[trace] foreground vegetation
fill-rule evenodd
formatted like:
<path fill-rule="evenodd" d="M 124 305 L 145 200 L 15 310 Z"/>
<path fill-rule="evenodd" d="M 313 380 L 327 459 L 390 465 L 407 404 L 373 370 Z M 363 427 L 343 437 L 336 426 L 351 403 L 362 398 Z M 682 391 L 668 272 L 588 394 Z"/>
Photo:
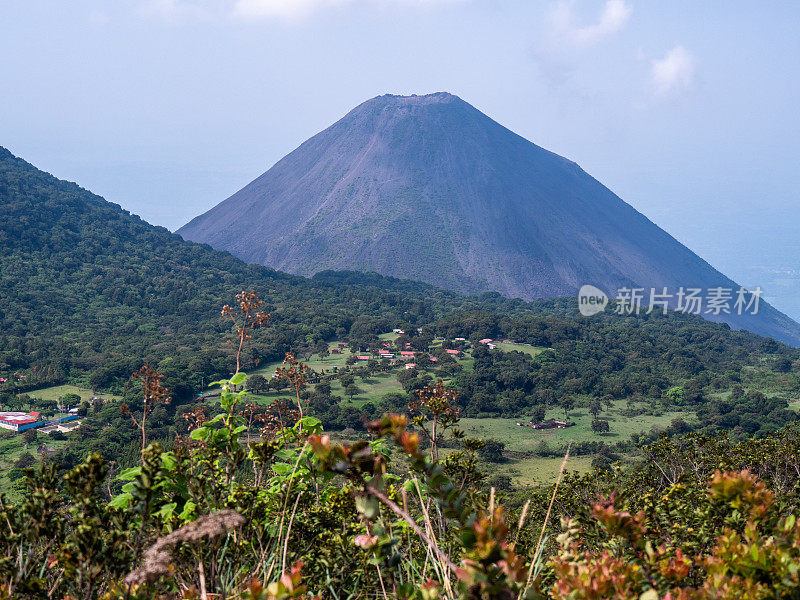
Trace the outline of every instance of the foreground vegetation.
<path fill-rule="evenodd" d="M 136 464 L 123 469 L 94 451 L 61 474 L 56 460 L 23 470 L 26 492 L 21 502 L 2 501 L 0 525 L 0 598 L 187 598 L 266 599 L 379 597 L 432 599 L 657 599 L 796 598 L 800 592 L 800 525 L 795 516 L 800 505 L 800 430 L 796 425 L 757 438 L 733 439 L 725 435 L 664 436 L 639 448 L 641 460 L 627 465 L 602 464 L 583 474 L 571 471 L 567 448 L 554 486 L 505 491 L 489 485 L 478 458 L 493 442 L 468 437 L 460 429 L 459 390 L 440 381 L 414 389 L 404 414 L 387 414 L 367 424 L 364 437 L 348 444 L 328 435 L 303 395 L 311 370 L 289 353 L 277 373 L 293 394 L 264 406 L 251 402 L 241 365 L 246 344 L 268 320 L 256 293 L 241 293 L 238 311 L 226 306 L 222 315 L 234 321 L 235 375 L 212 385 L 220 387 L 217 415 L 208 415 L 208 404 L 199 404 L 183 414 L 187 429 L 168 448 L 152 440 L 154 418 L 171 400 L 163 375 L 147 364 L 133 375 L 139 403 L 122 405 L 120 414 L 131 432 L 127 447 L 137 452 Z"/>
<path fill-rule="evenodd" d="M 0 598 L 287 598 L 292 597 L 503 598 L 798 598 L 798 429 L 792 428 L 800 386 L 799 352 L 780 343 L 682 314 L 578 317 L 573 299 L 530 303 L 493 296 L 463 297 L 418 284 L 354 273 L 324 273 L 310 281 L 249 265 L 150 225 L 72 184 L 58 181 L 0 149 L 0 192 L 6 217 L 0 224 L 0 399 L 3 409 L 57 411 L 59 395 L 81 411 L 82 425 L 67 433 L 0 434 L 3 497 L 0 524 Z M 341 339 L 349 353 L 375 354 L 387 343 L 419 352 L 413 370 L 374 359 L 332 371 L 324 352 Z M 515 425 L 559 416 L 577 424 L 530 445 L 532 432 Z M 246 292 L 220 318 L 218 306 L 238 285 L 268 291 L 269 304 Z M 512 340 L 491 351 L 478 342 L 485 338 Z M 273 362 L 279 377 L 266 379 L 258 367 Z M 450 358 L 443 348 L 464 349 L 464 358 Z M 220 338 L 234 320 L 233 344 Z M 214 394 L 197 398 L 217 378 Z M 395 327 L 408 333 L 386 336 Z"/>
<path fill-rule="evenodd" d="M 799 592 L 800 525 L 795 518 L 800 498 L 797 482 L 800 431 L 795 427 L 763 438 L 736 443 L 723 436 L 665 437 L 643 449 L 647 459 L 635 467 L 565 475 L 551 488 L 510 495 L 484 489 L 475 456 L 482 443 L 458 434 L 454 392 L 440 384 L 421 390 L 409 416 L 391 415 L 369 424 L 370 439 L 341 445 L 325 434 L 318 419 L 301 413 L 303 404 L 260 410 L 247 404 L 247 392 L 235 391 L 246 378 L 240 372 L 222 384 L 221 412 L 209 419 L 200 410 L 192 415 L 191 432 L 168 451 L 145 440 L 139 465 L 114 474 L 99 454 L 93 454 L 61 477 L 52 463 L 26 473 L 29 492 L 24 502 L 3 505 L 0 540 L 5 558 L 0 563 L 0 591 L 5 597 L 110 598 L 353 598 L 368 595 L 396 598 L 795 598 Z M 143 424 L 149 409 L 167 398 L 156 373 L 142 376 L 144 407 L 133 422 Z M 298 388 L 304 376 L 303 365 L 289 362 L 285 374 Z M 441 443 L 457 439 L 460 450 L 442 457 Z M 244 442 L 258 428 L 260 441 Z"/>

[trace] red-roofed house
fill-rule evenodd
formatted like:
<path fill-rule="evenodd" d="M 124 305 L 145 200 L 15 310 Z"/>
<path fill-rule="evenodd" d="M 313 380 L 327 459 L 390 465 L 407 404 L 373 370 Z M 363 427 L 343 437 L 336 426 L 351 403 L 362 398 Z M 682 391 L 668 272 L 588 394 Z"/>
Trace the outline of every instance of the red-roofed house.
<path fill-rule="evenodd" d="M 357 355 L 356 359 L 363 361 L 367 361 L 371 359 L 371 356 L 367 355 Z"/>
<path fill-rule="evenodd" d="M 432 362 L 438 362 L 438 358 L 434 357 L 435 356 L 430 356 L 429 359 Z"/>
<path fill-rule="evenodd" d="M 490 338 L 480 339 L 479 343 L 483 344 L 487 344 L 490 342 L 492 342 L 492 339 Z"/>
<path fill-rule="evenodd" d="M 0 428 L 12 430 L 17 432 L 39 426 L 43 424 L 39 419 L 39 413 L 7 412 L 0 412 Z"/>
<path fill-rule="evenodd" d="M 401 357 L 413 357 L 415 356 L 415 352 L 413 351 L 401 351 L 400 353 Z"/>
<path fill-rule="evenodd" d="M 453 349 L 446 349 L 446 353 L 447 353 L 451 355 L 455 355 L 457 356 L 461 354 L 461 351 Z"/>
<path fill-rule="evenodd" d="M 408 370 L 414 369 L 417 365 L 414 363 L 406 363 L 405 365 L 405 369 Z"/>

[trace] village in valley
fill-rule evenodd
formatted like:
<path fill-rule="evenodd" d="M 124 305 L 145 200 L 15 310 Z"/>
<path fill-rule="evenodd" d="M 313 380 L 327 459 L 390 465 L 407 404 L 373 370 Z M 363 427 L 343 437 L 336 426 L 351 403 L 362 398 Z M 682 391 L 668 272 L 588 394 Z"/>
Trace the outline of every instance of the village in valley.
<path fill-rule="evenodd" d="M 517 352 L 532 358 L 558 359 L 554 348 L 537 347 L 516 340 L 486 338 L 471 340 L 465 336 L 437 337 L 420 328 L 410 331 L 396 327 L 392 331 L 368 337 L 369 341 L 349 339 L 316 342 L 297 351 L 296 358 L 308 366 L 302 397 L 315 414 L 335 413 L 337 419 L 327 424 L 334 435 L 357 437 L 366 419 L 388 409 L 406 411 L 409 394 L 440 379 L 450 386 L 459 375 L 473 372 L 476 350 L 504 353 Z M 667 426 L 672 418 L 685 415 L 674 413 L 653 416 L 638 425 L 622 418 L 623 406 L 610 407 L 604 418 L 599 420 L 581 404 L 568 411 L 560 405 L 527 413 L 462 415 L 459 426 L 467 435 L 494 440 L 504 458 L 499 470 L 525 483 L 550 480 L 557 472 L 559 463 L 556 454 L 565 444 L 590 442 L 603 435 L 623 439 L 654 426 Z M 16 394 L 11 404 L 0 408 L 0 465 L 9 468 L 30 462 L 29 453 L 41 459 L 63 447 L 69 435 L 79 427 L 83 416 L 97 413 L 105 402 L 119 402 L 122 398 L 71 385 L 60 385 Z M 249 369 L 244 387 L 251 401 L 263 406 L 294 395 L 287 380 L 277 374 L 284 361 L 278 360 Z M 219 401 L 219 389 L 211 387 L 193 399 L 212 405 Z M 581 471 L 590 468 L 590 461 L 576 456 L 572 467 Z M 25 381 L 17 376 L 16 383 L 23 389 Z M 598 422 L 606 426 L 601 431 L 596 426 Z M 314 402 L 323 397 L 323 404 Z"/>
<path fill-rule="evenodd" d="M 310 412 L 321 417 L 327 431 L 336 436 L 355 439 L 363 433 L 364 423 L 386 412 L 406 412 L 414 391 L 442 380 L 445 385 L 457 387 L 459 378 L 475 373 L 476 355 L 520 353 L 520 359 L 550 362 L 558 361 L 558 352 L 553 348 L 532 346 L 519 340 L 436 336 L 422 328 L 411 330 L 396 328 L 391 331 L 354 338 L 312 342 L 297 349 L 294 356 L 308 367 L 300 396 Z M 576 396 L 573 404 L 565 406 L 566 400 L 531 410 L 477 414 L 474 410 L 461 413 L 458 426 L 467 436 L 491 440 L 497 476 L 510 477 L 525 485 L 549 481 L 558 474 L 560 456 L 568 445 L 588 444 L 587 449 L 609 445 L 667 428 L 674 419 L 693 419 L 691 413 L 678 411 L 654 411 L 638 422 L 624 417 L 631 408 L 623 399 L 607 405 L 598 419 L 597 400 Z M 83 416 L 98 415 L 105 402 L 121 405 L 121 397 L 72 385 L 60 385 L 20 392 L 27 387 L 23 374 L 14 374 L 12 382 L 19 392 L 6 396 L 6 404 L 0 407 L 0 466 L 15 472 L 65 448 L 70 434 L 80 427 Z M 279 360 L 248 368 L 244 385 L 249 401 L 264 408 L 278 400 L 294 402 L 294 393 L 288 380 L 278 374 L 285 361 Z M 219 401 L 219 388 L 208 388 L 193 399 L 213 408 Z M 572 468 L 582 472 L 591 468 L 591 451 L 573 457 Z"/>

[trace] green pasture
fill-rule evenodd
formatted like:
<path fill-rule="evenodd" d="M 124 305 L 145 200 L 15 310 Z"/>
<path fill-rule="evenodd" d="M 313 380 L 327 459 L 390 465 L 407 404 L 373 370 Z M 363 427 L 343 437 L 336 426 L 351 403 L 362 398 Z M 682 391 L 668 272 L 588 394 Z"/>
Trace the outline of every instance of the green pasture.
<path fill-rule="evenodd" d="M 693 413 L 678 411 L 665 412 L 659 415 L 640 415 L 633 418 L 623 416 L 620 411 L 626 402 L 618 401 L 611 409 L 603 411 L 599 417 L 609 420 L 611 430 L 609 434 L 598 435 L 591 430 L 592 415 L 584 408 L 575 409 L 569 413 L 570 420 L 577 424 L 572 427 L 545 432 L 517 426 L 516 422 L 528 422 L 528 418 L 462 418 L 460 426 L 469 436 L 494 439 L 505 442 L 507 450 L 519 452 L 534 452 L 543 440 L 553 448 L 563 446 L 570 442 L 595 441 L 604 441 L 609 444 L 628 439 L 632 434 L 648 432 L 652 427 L 666 428 L 676 418 L 680 417 L 691 423 L 695 418 Z M 564 419 L 564 411 L 553 409 L 548 411 L 547 418 Z"/>
<path fill-rule="evenodd" d="M 94 394 L 92 390 L 72 385 L 60 385 L 52 387 L 43 388 L 26 392 L 29 396 L 48 401 L 56 400 L 61 396 L 70 393 L 79 395 L 82 400 L 89 401 Z M 105 393 L 96 394 L 99 397 L 118 400 L 122 397 Z"/>

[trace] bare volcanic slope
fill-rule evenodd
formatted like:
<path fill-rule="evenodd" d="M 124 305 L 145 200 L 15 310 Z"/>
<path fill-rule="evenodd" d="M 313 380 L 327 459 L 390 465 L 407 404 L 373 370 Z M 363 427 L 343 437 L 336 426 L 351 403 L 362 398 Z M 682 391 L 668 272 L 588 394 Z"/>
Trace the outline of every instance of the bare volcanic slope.
<path fill-rule="evenodd" d="M 240 191 L 177 231 L 185 239 L 209 244 L 247 261 L 306 276 L 328 269 L 348 269 L 418 280 L 465 293 L 492 291 L 525 299 L 571 295 L 588 282 L 612 294 L 620 287 L 739 287 L 626 203 L 575 164 L 520 137 L 452 94 L 437 93 L 423 96 L 380 96 L 367 101 L 296 149 Z M 758 316 L 723 315 L 716 319 L 797 345 L 800 341 L 800 325 L 768 306 Z"/>

